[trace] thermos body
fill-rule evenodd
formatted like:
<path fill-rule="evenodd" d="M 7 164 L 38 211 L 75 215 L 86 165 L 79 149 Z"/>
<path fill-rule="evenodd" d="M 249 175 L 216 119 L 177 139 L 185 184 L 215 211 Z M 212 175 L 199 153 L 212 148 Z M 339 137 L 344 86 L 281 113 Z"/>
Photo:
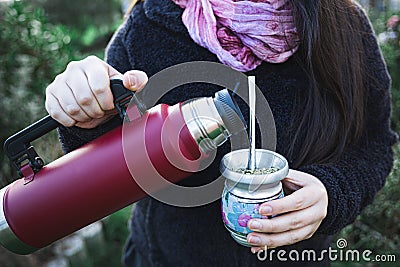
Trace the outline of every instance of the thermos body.
<path fill-rule="evenodd" d="M 181 113 L 186 104 L 179 103 L 173 106 L 162 104 L 156 106 L 144 113 L 142 117 L 120 126 L 104 135 L 48 164 L 35 174 L 33 180 L 28 183 L 22 178 L 0 190 L 1 209 L 0 214 L 0 243 L 9 250 L 19 254 L 28 254 L 47 245 L 140 199 L 146 195 L 136 182 L 129 168 L 135 168 L 144 175 L 152 170 L 157 172 L 163 177 L 173 183 L 177 182 L 190 175 L 191 170 L 179 168 L 179 160 L 184 165 L 189 163 L 189 169 L 195 171 L 199 158 L 204 156 L 196 136 L 200 132 L 204 134 L 204 130 L 192 126 L 197 125 L 209 127 L 209 120 L 202 124 L 201 116 L 193 119 L 196 123 L 187 121 L 190 117 Z M 215 118 L 211 120 L 216 122 L 212 130 L 214 136 L 217 129 L 220 133 L 213 137 L 203 136 L 217 146 L 227 139 L 230 133 L 225 127 L 221 108 L 217 109 L 212 98 L 206 98 L 213 106 Z M 128 163 L 124 153 L 130 154 Z M 154 190 L 159 190 L 158 185 L 154 184 Z M 162 140 L 176 140 L 168 143 Z M 175 163 L 169 162 L 172 156 Z"/>
<path fill-rule="evenodd" d="M 4 190 L 3 209 L 9 226 L 18 239 L 30 247 L 35 248 L 42 248 L 59 239 L 132 203 L 146 195 L 135 182 L 128 169 L 124 156 L 122 144 L 122 125 L 95 140 L 71 152 L 49 164 L 36 174 L 32 182 L 25 184 L 23 179 L 19 179 Z M 130 149 L 135 150 L 137 161 L 130 163 L 144 169 L 149 168 L 167 169 L 170 171 L 162 173 L 167 175 L 171 182 L 176 182 L 190 174 L 175 168 L 167 161 L 160 159 L 164 152 L 161 146 L 149 145 L 145 151 L 143 148 L 145 139 L 152 140 L 153 144 L 161 139 L 162 122 L 168 114 L 169 106 L 163 104 L 155 107 L 144 115 L 141 119 L 131 122 L 133 127 L 130 127 L 131 145 Z M 179 136 L 183 141 L 180 148 L 185 154 L 194 158 L 199 155 L 199 149 L 186 128 L 179 132 L 171 132 L 163 134 Z M 144 155 L 138 155 L 146 152 L 150 158 L 158 155 L 155 166 L 146 166 L 149 162 Z M 183 118 L 179 112 L 175 112 L 172 116 L 184 126 Z"/>

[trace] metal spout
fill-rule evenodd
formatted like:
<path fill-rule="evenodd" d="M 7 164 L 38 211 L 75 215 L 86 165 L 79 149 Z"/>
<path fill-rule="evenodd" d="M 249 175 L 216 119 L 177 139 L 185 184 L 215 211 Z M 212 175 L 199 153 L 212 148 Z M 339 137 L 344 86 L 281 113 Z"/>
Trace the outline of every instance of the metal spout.
<path fill-rule="evenodd" d="M 208 153 L 214 150 L 225 142 L 231 135 L 239 132 L 245 130 L 246 124 L 242 114 L 236 103 L 230 95 L 227 88 L 216 93 L 214 98 L 209 97 L 190 100 L 182 104 L 182 113 L 187 126 L 192 136 L 204 153 Z"/>

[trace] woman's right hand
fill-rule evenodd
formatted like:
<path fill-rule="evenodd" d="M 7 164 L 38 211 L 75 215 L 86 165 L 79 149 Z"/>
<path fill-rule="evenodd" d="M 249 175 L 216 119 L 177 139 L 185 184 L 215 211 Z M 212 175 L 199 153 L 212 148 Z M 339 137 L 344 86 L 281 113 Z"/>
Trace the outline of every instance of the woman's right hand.
<path fill-rule="evenodd" d="M 65 71 L 57 76 L 53 82 L 46 88 L 46 97 L 45 106 L 47 111 L 52 117 L 66 127 L 77 126 L 83 128 L 93 128 L 103 123 L 112 117 L 117 114 L 113 102 L 113 97 L 110 88 L 110 79 L 122 79 L 125 87 L 133 91 L 142 89 L 147 82 L 148 78 L 144 72 L 137 70 L 132 70 L 122 74 L 102 60 L 94 56 L 90 56 L 80 61 L 74 61 L 69 63 Z"/>

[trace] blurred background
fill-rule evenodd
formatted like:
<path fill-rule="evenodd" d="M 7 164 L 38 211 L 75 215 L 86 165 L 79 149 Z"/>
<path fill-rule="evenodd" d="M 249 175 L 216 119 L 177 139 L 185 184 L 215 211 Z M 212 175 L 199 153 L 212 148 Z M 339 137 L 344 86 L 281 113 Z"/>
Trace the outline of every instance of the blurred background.
<path fill-rule="evenodd" d="M 47 114 L 44 109 L 44 92 L 46 87 L 58 73 L 62 72 L 70 60 L 79 60 L 93 53 L 103 59 L 105 48 L 113 33 L 122 22 L 124 13 L 131 0 L 88 0 L 72 1 L 52 0 L 36 0 L 24 1 L 0 0 L 0 113 L 0 141 L 2 145 L 6 138 Z M 37 266 L 120 266 L 121 251 L 128 233 L 127 225 L 132 207 L 130 206 L 30 256 L 17 256 L 0 247 L 0 267 Z M 371 250 L 375 254 L 396 254 L 397 264 L 368 263 L 368 266 L 400 266 L 400 145 L 395 146 L 396 157 L 394 168 L 384 188 L 380 191 L 372 205 L 368 206 L 355 222 L 337 234 L 337 238 L 345 238 L 348 243 L 348 249 Z M 400 133 L 400 35 L 399 30 L 400 0 L 360 0 L 370 17 L 377 35 L 392 78 L 393 128 Z M 49 134 L 35 142 L 34 146 L 47 163 L 62 155 L 56 131 Z M 5 186 L 18 177 L 12 167 L 1 149 L 0 154 L 0 187 Z M 332 266 L 366 266 L 366 263 L 335 262 Z M 337 246 L 334 240 L 332 247 Z"/>

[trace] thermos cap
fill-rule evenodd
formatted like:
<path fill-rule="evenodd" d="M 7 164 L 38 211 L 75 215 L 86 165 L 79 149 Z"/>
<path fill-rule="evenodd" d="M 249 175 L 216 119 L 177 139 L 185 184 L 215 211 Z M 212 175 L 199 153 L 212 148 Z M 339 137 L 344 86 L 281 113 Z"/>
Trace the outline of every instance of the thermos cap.
<path fill-rule="evenodd" d="M 237 104 L 232 97 L 227 89 L 223 89 L 215 93 L 214 102 L 220 116 L 226 127 L 231 134 L 235 134 L 245 130 L 246 126 L 246 122 Z"/>

